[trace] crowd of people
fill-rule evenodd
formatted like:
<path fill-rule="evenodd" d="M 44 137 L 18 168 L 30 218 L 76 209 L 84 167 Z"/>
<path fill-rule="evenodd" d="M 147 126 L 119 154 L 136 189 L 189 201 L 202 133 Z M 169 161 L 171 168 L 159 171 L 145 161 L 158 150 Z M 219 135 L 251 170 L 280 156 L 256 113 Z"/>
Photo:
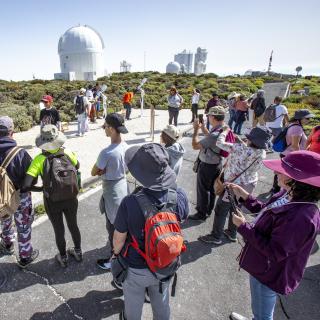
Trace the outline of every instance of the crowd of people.
<path fill-rule="evenodd" d="M 273 104 L 266 107 L 263 90 L 259 90 L 255 97 L 248 98 L 233 91 L 228 97 L 226 108 L 215 91 L 205 107 L 206 123 L 198 111 L 201 98 L 200 90 L 195 89 L 190 100 L 193 126 L 192 147 L 200 152 L 192 168 L 197 175 L 196 184 L 197 196 L 196 213 L 189 215 L 189 206 L 186 192 L 178 186 L 177 178 L 182 167 L 185 149 L 179 141 L 178 116 L 184 100 L 173 86 L 168 95 L 169 124 L 161 131 L 160 143 L 147 143 L 141 146 L 127 146 L 124 136 L 128 131 L 124 120 L 130 120 L 133 94 L 127 87 L 123 100 L 126 116 L 117 113 L 103 114 L 105 135 L 111 143 L 99 153 L 97 160 L 92 166 L 91 175 L 102 177 L 102 193 L 99 209 L 106 219 L 107 243 L 104 257 L 97 259 L 98 267 L 112 272 L 114 285 L 123 290 L 125 308 L 120 315 L 121 319 L 137 320 L 141 318 L 144 300 L 148 294 L 155 320 L 170 319 L 169 287 L 180 265 L 180 255 L 186 248 L 180 227 L 188 219 L 203 222 L 214 213 L 212 230 L 210 234 L 199 236 L 199 242 L 220 245 L 224 236 L 231 242 L 238 242 L 238 232 L 246 242 L 239 259 L 240 266 L 250 274 L 250 286 L 254 320 L 272 319 L 277 294 L 289 294 L 298 286 L 316 237 L 320 230 L 320 214 L 317 203 L 320 198 L 320 126 L 315 127 L 307 139 L 303 127 L 314 115 L 305 109 L 297 110 L 291 120 L 280 96 L 275 98 Z M 81 235 L 77 220 L 80 164 L 76 154 L 64 147 L 65 140 L 58 111 L 52 106 L 53 98 L 46 94 L 42 99 L 44 106 L 40 113 L 41 131 L 35 142 L 41 151 L 33 160 L 23 148 L 18 147 L 13 137 L 14 127 L 12 119 L 6 116 L 0 117 L 1 202 L 7 205 L 0 208 L 1 228 L 0 253 L 14 254 L 14 239 L 13 220 L 17 228 L 19 257 L 18 265 L 24 269 L 37 258 L 40 252 L 31 245 L 31 229 L 33 218 L 31 191 L 43 192 L 45 209 L 53 228 L 58 253 L 55 258 L 62 268 L 67 268 L 69 255 L 78 262 L 82 262 Z M 88 128 L 88 119 L 94 122 L 100 111 L 100 99 L 107 100 L 98 83 L 95 88 L 81 89 L 74 100 L 78 123 L 78 135 L 83 136 Z M 262 202 L 252 195 L 257 184 L 259 171 L 263 165 L 275 172 L 274 185 L 266 202 Z M 266 160 L 266 153 L 283 132 L 285 146 L 277 160 Z M 251 130 L 241 136 L 242 126 L 250 108 L 254 114 Z M 74 247 L 66 248 L 64 217 L 71 235 Z M 129 172 L 140 186 L 130 193 L 127 177 Z M 247 208 L 256 215 L 254 222 L 248 222 L 242 208 Z M 245 320 L 243 316 L 233 312 L 230 317 L 235 320 Z M 18 196 L 18 203 L 11 202 L 8 191 L 13 198 Z M 42 178 L 43 186 L 37 186 L 38 177 Z M 229 111 L 229 123 L 224 122 Z M 227 217 L 228 225 L 224 230 Z"/>

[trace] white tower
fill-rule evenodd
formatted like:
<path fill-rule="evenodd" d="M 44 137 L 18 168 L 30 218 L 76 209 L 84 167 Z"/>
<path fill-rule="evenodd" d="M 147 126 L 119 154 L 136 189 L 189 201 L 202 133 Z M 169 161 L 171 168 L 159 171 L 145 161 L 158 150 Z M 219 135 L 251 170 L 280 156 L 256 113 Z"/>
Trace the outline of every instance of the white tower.
<path fill-rule="evenodd" d="M 87 80 L 89 81 L 94 80 L 105 75 L 103 58 L 104 42 L 100 34 L 92 28 L 86 25 L 73 27 L 69 29 L 59 38 L 58 51 L 60 58 L 60 63 L 61 73 L 55 74 L 55 79 L 76 80 Z"/>
<path fill-rule="evenodd" d="M 194 72 L 196 75 L 200 75 L 204 73 L 205 73 L 206 69 L 206 63 L 205 63 L 207 59 L 207 50 L 202 48 L 198 47 L 195 55 L 194 68 Z"/>
<path fill-rule="evenodd" d="M 181 65 L 185 65 L 185 73 L 192 73 L 193 57 L 193 53 L 189 52 L 188 52 L 185 50 L 182 51 L 182 52 L 175 55 L 174 57 L 174 61 L 179 63 Z"/>

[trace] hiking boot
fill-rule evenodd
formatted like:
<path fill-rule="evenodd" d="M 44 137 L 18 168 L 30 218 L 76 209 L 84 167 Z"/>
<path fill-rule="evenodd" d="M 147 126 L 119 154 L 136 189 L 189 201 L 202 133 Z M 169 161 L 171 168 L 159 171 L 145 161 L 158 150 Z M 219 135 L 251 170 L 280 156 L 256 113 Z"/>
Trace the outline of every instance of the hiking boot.
<path fill-rule="evenodd" d="M 14 254 L 14 244 L 12 243 L 8 245 L 2 240 L 4 239 L 1 239 L 0 242 L 0 253 L 4 255 L 10 255 Z"/>
<path fill-rule="evenodd" d="M 231 232 L 227 229 L 226 229 L 223 231 L 225 236 L 232 242 L 237 242 L 237 240 L 238 242 L 237 237 L 233 237 L 231 234 Z"/>
<path fill-rule="evenodd" d="M 39 250 L 35 250 L 37 249 L 33 250 L 30 256 L 31 257 L 25 258 L 20 258 L 19 262 L 18 260 L 17 262 L 19 266 L 19 267 L 24 269 L 25 268 L 29 265 L 34 261 L 36 260 L 39 254 Z"/>
<path fill-rule="evenodd" d="M 188 218 L 189 220 L 200 221 L 204 221 L 206 220 L 206 216 L 203 215 L 197 212 L 196 214 L 192 215 L 191 214 Z"/>
<path fill-rule="evenodd" d="M 205 243 L 212 244 L 220 245 L 222 242 L 222 240 L 216 238 L 211 234 L 207 234 L 209 235 L 201 236 L 197 239 Z"/>
<path fill-rule="evenodd" d="M 249 318 L 243 316 L 237 313 L 233 312 L 232 312 L 229 318 L 231 319 L 229 320 L 249 320 Z"/>
<path fill-rule="evenodd" d="M 97 262 L 98 267 L 104 270 L 109 270 L 107 271 L 111 270 L 111 265 L 110 258 L 106 259 L 98 259 Z"/>
<path fill-rule="evenodd" d="M 68 265 L 68 257 L 67 255 L 63 256 L 59 255 L 61 254 L 59 252 L 55 257 L 55 258 L 58 262 L 62 268 L 66 268 Z"/>
<path fill-rule="evenodd" d="M 81 262 L 83 259 L 82 253 L 81 249 L 69 248 L 67 251 L 68 254 L 74 257 L 74 258 L 77 262 Z"/>

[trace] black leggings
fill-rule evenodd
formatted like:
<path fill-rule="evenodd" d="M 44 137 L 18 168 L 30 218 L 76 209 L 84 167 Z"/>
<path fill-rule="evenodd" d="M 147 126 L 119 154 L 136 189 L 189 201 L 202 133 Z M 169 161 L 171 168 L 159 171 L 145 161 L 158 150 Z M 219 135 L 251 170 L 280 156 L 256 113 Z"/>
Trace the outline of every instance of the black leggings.
<path fill-rule="evenodd" d="M 68 228 L 71 234 L 75 249 L 81 250 L 81 236 L 80 231 L 78 227 L 77 220 L 77 216 L 78 202 L 77 198 L 67 201 L 53 202 L 48 199 L 44 198 L 44 203 L 47 214 L 50 220 L 54 230 L 56 243 L 58 249 L 61 256 L 65 256 L 66 252 L 65 229 L 63 219 L 64 214 L 67 224 Z"/>
<path fill-rule="evenodd" d="M 191 120 L 193 123 L 194 119 L 198 118 L 198 104 L 192 104 L 191 110 L 192 112 L 192 120 Z"/>
<path fill-rule="evenodd" d="M 170 107 L 168 108 L 169 114 L 169 125 L 173 124 L 172 123 L 172 121 L 174 121 L 174 125 L 177 127 L 178 122 L 179 108 Z"/>

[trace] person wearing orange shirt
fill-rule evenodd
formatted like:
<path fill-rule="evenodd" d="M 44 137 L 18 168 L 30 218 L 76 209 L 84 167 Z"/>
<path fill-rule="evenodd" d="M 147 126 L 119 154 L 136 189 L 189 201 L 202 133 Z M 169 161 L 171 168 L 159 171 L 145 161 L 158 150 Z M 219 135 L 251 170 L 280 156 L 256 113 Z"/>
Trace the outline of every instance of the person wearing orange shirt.
<path fill-rule="evenodd" d="M 129 91 L 128 87 L 127 89 L 126 87 L 126 92 L 124 93 L 123 100 L 123 104 L 124 108 L 126 111 L 126 120 L 131 120 L 130 117 L 132 108 L 132 104 L 133 96 L 134 96 L 133 92 Z"/>

